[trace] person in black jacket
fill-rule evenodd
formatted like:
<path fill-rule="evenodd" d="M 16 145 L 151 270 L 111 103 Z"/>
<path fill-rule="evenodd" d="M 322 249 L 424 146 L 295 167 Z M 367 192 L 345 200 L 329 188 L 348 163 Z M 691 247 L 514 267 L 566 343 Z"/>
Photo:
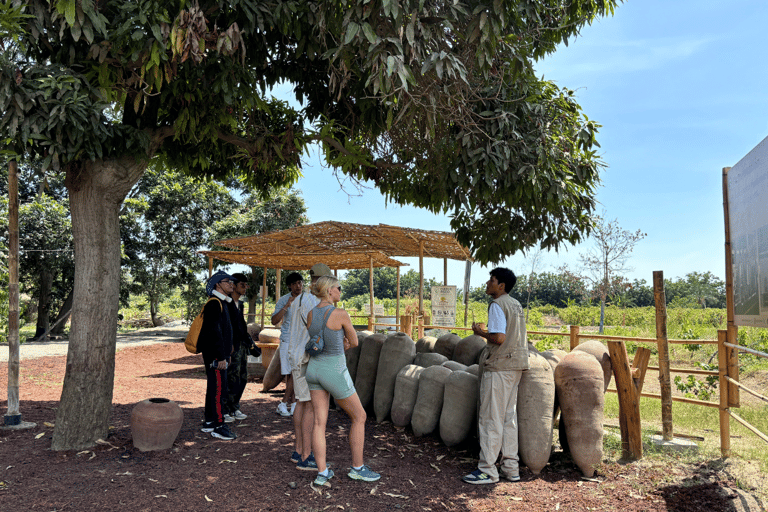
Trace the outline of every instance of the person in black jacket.
<path fill-rule="evenodd" d="M 247 365 L 247 359 L 255 344 L 248 333 L 243 310 L 243 302 L 239 299 L 244 296 L 248 288 L 247 277 L 241 273 L 233 273 L 232 277 L 234 285 L 234 289 L 231 295 L 232 301 L 228 303 L 230 307 L 230 314 L 233 330 L 233 351 L 230 364 L 227 370 L 228 394 L 224 401 L 224 419 L 227 424 L 238 420 L 243 420 L 248 416 L 240 411 L 240 400 L 243 394 L 247 381 L 248 374 Z"/>
<path fill-rule="evenodd" d="M 225 423 L 223 401 L 228 394 L 227 383 L 227 369 L 233 349 L 233 332 L 229 304 L 232 300 L 230 296 L 234 287 L 233 278 L 222 271 L 218 271 L 209 278 L 206 288 L 206 293 L 211 299 L 205 305 L 203 315 L 203 323 L 199 337 L 207 378 L 207 385 L 205 405 L 205 422 L 201 430 L 209 433 L 216 438 L 230 440 L 237 438 Z"/>

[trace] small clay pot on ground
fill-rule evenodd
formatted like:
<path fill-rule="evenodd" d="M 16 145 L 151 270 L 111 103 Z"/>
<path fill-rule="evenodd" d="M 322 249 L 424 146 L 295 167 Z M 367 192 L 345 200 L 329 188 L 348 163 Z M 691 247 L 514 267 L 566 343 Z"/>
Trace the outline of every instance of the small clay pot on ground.
<path fill-rule="evenodd" d="M 134 446 L 143 452 L 148 451 L 170 449 L 179 433 L 183 422 L 183 410 L 176 402 L 163 398 L 150 398 L 138 403 L 131 411 L 131 429 Z"/>

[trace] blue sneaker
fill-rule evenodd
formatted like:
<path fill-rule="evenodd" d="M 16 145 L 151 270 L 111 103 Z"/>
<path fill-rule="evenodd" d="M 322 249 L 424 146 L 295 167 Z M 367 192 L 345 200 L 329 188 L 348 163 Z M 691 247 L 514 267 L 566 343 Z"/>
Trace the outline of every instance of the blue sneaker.
<path fill-rule="evenodd" d="M 295 451 L 294 451 L 290 458 L 291 462 L 295 463 L 299 463 L 301 461 L 301 457 L 299 453 Z"/>
<path fill-rule="evenodd" d="M 355 480 L 359 480 L 363 481 L 370 482 L 378 481 L 381 476 L 380 474 L 371 470 L 367 465 L 363 465 L 361 469 L 350 468 L 348 475 L 351 479 Z"/>
<path fill-rule="evenodd" d="M 301 470 L 318 471 L 318 467 L 315 459 L 313 454 L 310 454 L 306 459 L 297 463 L 296 467 Z"/>
<path fill-rule="evenodd" d="M 331 487 L 329 480 L 334 476 L 334 472 L 328 468 L 328 475 L 324 476 L 319 473 L 313 482 L 313 486 L 324 486 Z"/>
<path fill-rule="evenodd" d="M 472 484 L 492 484 L 498 482 L 498 478 L 494 480 L 491 476 L 478 469 L 467 475 L 462 478 L 464 482 Z"/>

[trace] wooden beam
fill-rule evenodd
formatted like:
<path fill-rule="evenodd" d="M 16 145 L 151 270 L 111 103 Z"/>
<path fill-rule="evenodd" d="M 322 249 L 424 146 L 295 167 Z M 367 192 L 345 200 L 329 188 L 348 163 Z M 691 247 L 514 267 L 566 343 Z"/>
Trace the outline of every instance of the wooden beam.
<path fill-rule="evenodd" d="M 400 285 L 401 283 L 400 268 L 401 267 L 397 266 L 397 284 L 396 307 L 396 318 L 395 323 L 401 323 L 400 314 Z M 401 330 L 402 332 L 402 325 Z"/>
<path fill-rule="evenodd" d="M 656 331 L 658 354 L 660 392 L 662 397 L 662 423 L 663 439 L 670 442 L 673 438 L 672 403 L 670 367 L 667 333 L 667 317 L 663 275 L 663 271 L 653 271 L 655 309 L 656 313 Z"/>
<path fill-rule="evenodd" d="M 423 304 L 423 290 L 424 272 L 423 268 L 424 250 L 424 244 L 423 240 L 419 242 L 419 313 L 422 317 L 424 313 Z M 424 333 L 420 332 L 419 336 L 422 337 Z"/>
<path fill-rule="evenodd" d="M 263 282 L 262 287 L 263 285 L 262 291 L 263 289 L 261 300 L 262 300 L 261 317 L 261 323 L 262 329 L 265 328 L 265 306 L 268 293 L 267 292 L 267 270 L 268 270 L 265 266 L 263 269 Z"/>
<path fill-rule="evenodd" d="M 720 376 L 719 381 L 719 396 L 720 394 L 719 407 L 721 454 L 723 458 L 730 457 L 730 409 L 728 404 L 729 390 L 730 384 L 726 378 L 728 361 L 726 344 L 727 338 L 727 330 L 718 330 L 718 363 Z"/>
<path fill-rule="evenodd" d="M 18 168 L 16 160 L 11 160 L 9 164 L 8 177 L 9 219 L 9 252 L 8 257 L 9 291 L 8 339 L 9 347 L 7 401 L 7 412 L 4 418 L 4 425 L 17 425 L 21 423 L 19 392 L 20 346 L 19 332 L 20 328 L 19 289 L 19 211 L 18 188 Z"/>
<path fill-rule="evenodd" d="M 724 167 L 722 175 L 725 241 L 725 263 L 726 297 L 727 329 L 727 341 L 732 344 L 738 344 L 738 329 L 735 323 L 735 313 L 733 279 L 732 251 L 731 247 L 728 182 L 727 177 L 731 167 Z M 728 366 L 727 375 L 737 381 L 739 380 L 738 351 L 731 349 L 726 349 L 728 352 Z M 730 386 L 728 400 L 729 407 L 740 407 L 740 391 L 738 386 Z"/>
<path fill-rule="evenodd" d="M 373 325 L 375 322 L 374 299 L 374 294 L 373 261 L 373 257 L 369 255 L 369 285 L 370 303 L 369 326 L 369 330 L 373 330 Z"/>
<path fill-rule="evenodd" d="M 632 460 L 639 460 L 643 455 L 640 410 L 640 396 L 647 363 L 650 357 L 650 349 L 639 347 L 635 357 L 635 363 L 641 365 L 637 367 L 630 367 L 625 343 L 621 341 L 608 341 L 608 346 L 611 359 L 619 402 L 619 417 L 622 445 L 622 458 Z"/>

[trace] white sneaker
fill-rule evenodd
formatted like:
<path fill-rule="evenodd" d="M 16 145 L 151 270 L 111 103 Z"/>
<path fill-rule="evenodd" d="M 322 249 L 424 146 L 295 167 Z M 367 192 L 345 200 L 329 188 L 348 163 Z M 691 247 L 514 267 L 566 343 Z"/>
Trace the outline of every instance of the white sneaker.
<path fill-rule="evenodd" d="M 239 410 L 235 410 L 233 414 L 234 418 L 238 420 L 243 420 L 247 418 L 247 415 L 243 413 Z"/>
<path fill-rule="evenodd" d="M 291 417 L 294 413 L 296 406 L 297 402 L 293 402 L 291 405 L 290 412 Z"/>
<path fill-rule="evenodd" d="M 226 423 L 232 423 L 235 421 L 235 417 L 229 414 L 224 414 L 223 416 L 225 424 Z"/>
<path fill-rule="evenodd" d="M 282 416 L 286 417 L 291 416 L 291 414 L 288 410 L 286 403 L 282 402 L 281 401 L 277 408 L 276 412 Z"/>

